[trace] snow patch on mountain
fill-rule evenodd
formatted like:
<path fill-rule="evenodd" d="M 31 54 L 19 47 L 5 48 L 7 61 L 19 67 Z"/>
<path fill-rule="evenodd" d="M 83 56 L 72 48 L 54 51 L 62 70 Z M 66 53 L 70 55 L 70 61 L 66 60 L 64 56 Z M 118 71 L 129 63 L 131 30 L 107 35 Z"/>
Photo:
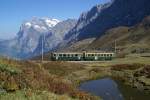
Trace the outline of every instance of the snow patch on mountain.
<path fill-rule="evenodd" d="M 30 28 L 32 26 L 30 22 L 26 22 L 25 25 L 26 27 Z"/>
<path fill-rule="evenodd" d="M 59 20 L 55 19 L 47 19 L 45 20 L 46 24 L 50 27 L 53 27 L 60 22 Z"/>

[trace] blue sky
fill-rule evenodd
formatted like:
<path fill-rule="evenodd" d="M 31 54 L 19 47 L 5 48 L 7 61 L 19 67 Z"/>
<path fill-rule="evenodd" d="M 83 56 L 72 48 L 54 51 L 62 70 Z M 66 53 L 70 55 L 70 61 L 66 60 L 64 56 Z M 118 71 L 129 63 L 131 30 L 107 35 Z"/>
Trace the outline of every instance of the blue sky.
<path fill-rule="evenodd" d="M 110 0 L 0 0 L 0 39 L 6 39 L 14 37 L 15 35 L 19 30 L 19 28 L 22 22 L 26 20 L 28 20 L 35 16 L 38 17 L 46 17 L 55 18 L 61 20 L 63 20 L 69 18 L 75 18 L 77 19 L 83 11 L 86 11 L 92 8 L 94 5 L 107 2 Z"/>

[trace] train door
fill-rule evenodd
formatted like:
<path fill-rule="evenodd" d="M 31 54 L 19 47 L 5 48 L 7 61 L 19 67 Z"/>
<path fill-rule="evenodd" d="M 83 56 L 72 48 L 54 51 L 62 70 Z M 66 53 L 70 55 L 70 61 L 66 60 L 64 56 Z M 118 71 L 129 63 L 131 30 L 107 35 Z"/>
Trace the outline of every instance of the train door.
<path fill-rule="evenodd" d="M 83 51 L 83 60 L 86 60 L 86 51 Z"/>

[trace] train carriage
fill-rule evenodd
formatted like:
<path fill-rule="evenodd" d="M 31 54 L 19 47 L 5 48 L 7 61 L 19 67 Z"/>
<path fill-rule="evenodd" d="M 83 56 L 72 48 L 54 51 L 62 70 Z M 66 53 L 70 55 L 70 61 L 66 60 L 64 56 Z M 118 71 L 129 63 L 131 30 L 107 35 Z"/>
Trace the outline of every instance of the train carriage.
<path fill-rule="evenodd" d="M 86 61 L 99 61 L 108 60 L 112 60 L 113 56 L 114 58 L 114 53 L 86 53 L 86 55 L 84 59 Z"/>
<path fill-rule="evenodd" d="M 51 59 L 55 61 L 101 61 L 108 60 L 112 60 L 113 57 L 114 59 L 115 54 L 110 52 L 111 53 L 106 53 L 104 52 L 105 53 L 100 52 L 102 53 L 98 52 L 71 52 L 73 53 L 69 52 L 70 53 L 67 52 L 63 53 L 57 52 L 55 52 L 51 54 Z"/>
<path fill-rule="evenodd" d="M 82 53 L 52 53 L 52 60 L 61 61 L 80 61 L 82 58 Z"/>

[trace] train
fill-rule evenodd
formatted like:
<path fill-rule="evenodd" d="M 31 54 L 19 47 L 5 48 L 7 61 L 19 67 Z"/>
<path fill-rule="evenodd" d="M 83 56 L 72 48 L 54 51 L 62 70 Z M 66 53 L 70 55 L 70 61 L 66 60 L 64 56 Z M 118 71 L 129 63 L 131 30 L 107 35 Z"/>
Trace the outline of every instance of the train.
<path fill-rule="evenodd" d="M 106 61 L 111 60 L 115 57 L 115 53 L 111 52 L 54 52 L 52 53 L 51 54 L 51 60 L 54 61 Z"/>

